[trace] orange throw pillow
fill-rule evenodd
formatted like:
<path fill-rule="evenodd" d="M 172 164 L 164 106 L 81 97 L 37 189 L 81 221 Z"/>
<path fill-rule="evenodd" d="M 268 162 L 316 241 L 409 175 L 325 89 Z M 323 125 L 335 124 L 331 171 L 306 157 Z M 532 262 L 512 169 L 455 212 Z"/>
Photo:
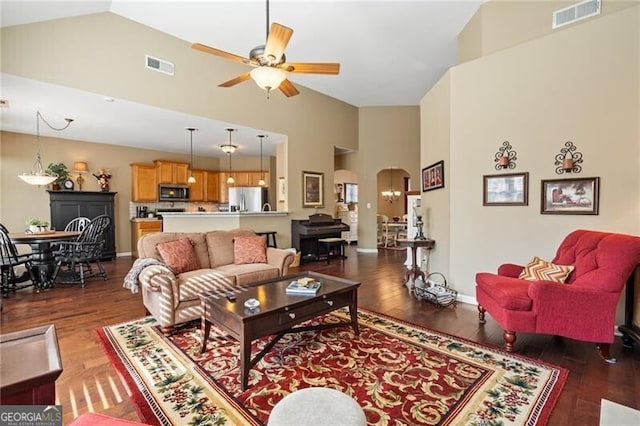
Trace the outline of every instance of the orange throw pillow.
<path fill-rule="evenodd" d="M 521 279 L 533 281 L 540 280 L 544 280 L 553 281 L 559 283 L 564 283 L 570 274 L 575 268 L 573 265 L 557 265 L 543 260 L 538 257 L 535 257 L 529 264 L 525 266 L 519 277 Z"/>
<path fill-rule="evenodd" d="M 196 254 L 191 242 L 188 238 L 184 237 L 177 240 L 156 244 L 156 247 L 164 263 L 176 274 L 195 270 L 200 268 Z"/>
<path fill-rule="evenodd" d="M 234 237 L 234 264 L 266 263 L 266 236 L 250 236 L 246 237 Z"/>

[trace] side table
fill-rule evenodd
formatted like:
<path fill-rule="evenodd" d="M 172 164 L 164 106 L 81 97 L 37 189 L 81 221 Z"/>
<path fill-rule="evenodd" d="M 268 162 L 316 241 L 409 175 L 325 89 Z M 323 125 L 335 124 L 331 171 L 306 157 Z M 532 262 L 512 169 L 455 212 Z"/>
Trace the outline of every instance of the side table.
<path fill-rule="evenodd" d="M 2 360 L 2 367 L 0 371 L 0 405 L 55 405 L 55 381 L 63 371 L 54 324 L 0 335 L 0 356 Z"/>
<path fill-rule="evenodd" d="M 419 277 L 421 277 L 423 281 L 426 281 L 425 273 L 421 270 L 417 262 L 417 249 L 421 247 L 428 250 L 432 250 L 435 244 L 435 240 L 429 239 L 421 240 L 399 239 L 395 242 L 401 247 L 407 247 L 411 248 L 412 262 L 412 267 L 405 272 L 405 278 L 404 282 L 408 281 L 412 278 L 414 282 Z"/>

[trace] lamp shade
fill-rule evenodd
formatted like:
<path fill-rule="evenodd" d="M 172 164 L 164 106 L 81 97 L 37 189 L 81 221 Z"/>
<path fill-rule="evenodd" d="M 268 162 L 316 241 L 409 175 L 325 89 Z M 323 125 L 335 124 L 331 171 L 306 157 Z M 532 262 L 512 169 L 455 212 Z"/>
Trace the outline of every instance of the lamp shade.
<path fill-rule="evenodd" d="M 220 149 L 225 153 L 227 154 L 231 154 L 234 153 L 237 148 L 237 146 L 232 144 L 222 144 L 224 145 L 220 145 Z"/>
<path fill-rule="evenodd" d="M 278 68 L 271 67 L 267 66 L 263 66 L 252 69 L 250 73 L 251 78 L 254 80 L 259 87 L 265 90 L 273 90 L 277 88 L 286 78 L 285 72 Z"/>
<path fill-rule="evenodd" d="M 73 169 L 75 172 L 82 173 L 87 173 L 88 171 L 88 166 L 87 162 L 74 162 L 73 165 Z"/>

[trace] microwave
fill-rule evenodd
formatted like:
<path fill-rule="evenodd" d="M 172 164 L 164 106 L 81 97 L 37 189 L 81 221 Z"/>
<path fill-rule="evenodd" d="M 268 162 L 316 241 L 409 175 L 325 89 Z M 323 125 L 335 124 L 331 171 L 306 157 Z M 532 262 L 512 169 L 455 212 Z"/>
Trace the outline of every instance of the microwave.
<path fill-rule="evenodd" d="M 189 186 L 171 185 L 160 184 L 158 191 L 158 197 L 159 201 L 189 201 Z"/>

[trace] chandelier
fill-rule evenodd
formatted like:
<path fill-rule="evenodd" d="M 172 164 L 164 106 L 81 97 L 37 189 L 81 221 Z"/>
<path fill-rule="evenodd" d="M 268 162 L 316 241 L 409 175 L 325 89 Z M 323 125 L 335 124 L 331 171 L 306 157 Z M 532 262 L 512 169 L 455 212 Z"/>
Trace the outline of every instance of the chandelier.
<path fill-rule="evenodd" d="M 196 179 L 193 175 L 193 132 L 198 130 L 197 128 L 189 127 L 188 127 L 184 129 L 190 132 L 190 156 L 189 171 L 188 184 L 192 184 L 196 183 Z"/>
<path fill-rule="evenodd" d="M 260 139 L 260 179 L 258 183 L 259 186 L 265 186 L 266 184 L 265 179 L 264 181 L 263 164 L 263 139 L 268 136 L 261 134 L 256 136 Z"/>
<path fill-rule="evenodd" d="M 237 146 L 231 143 L 231 136 L 235 129 L 231 128 L 226 129 L 229 133 L 229 140 L 228 144 L 221 145 L 220 148 L 228 155 L 229 161 L 229 166 L 228 173 L 229 175 L 227 179 L 227 184 L 235 184 L 235 180 L 232 175 L 232 154 L 237 148 Z"/>
<path fill-rule="evenodd" d="M 401 192 L 396 190 L 394 190 L 393 183 L 393 167 L 390 167 L 389 171 L 390 181 L 390 185 L 388 190 L 380 192 L 383 198 L 384 199 L 390 203 L 392 203 L 400 198 Z"/>
<path fill-rule="evenodd" d="M 46 121 L 38 109 L 36 116 L 36 131 L 37 151 L 34 163 L 30 172 L 19 175 L 17 176 L 28 184 L 41 186 L 50 184 L 56 180 L 58 176 L 49 174 L 43 169 L 41 157 L 41 148 L 40 131 L 40 119 L 51 129 L 57 131 L 65 130 L 74 120 L 70 118 L 65 118 L 66 125 L 60 128 L 54 127 Z"/>

